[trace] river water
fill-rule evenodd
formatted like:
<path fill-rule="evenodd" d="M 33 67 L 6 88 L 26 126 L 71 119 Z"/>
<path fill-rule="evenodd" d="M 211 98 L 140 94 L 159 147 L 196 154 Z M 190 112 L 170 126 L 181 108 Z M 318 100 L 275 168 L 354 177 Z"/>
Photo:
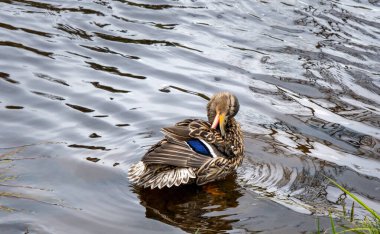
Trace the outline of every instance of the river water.
<path fill-rule="evenodd" d="M 256 232 L 279 233 L 315 232 L 317 216 L 326 229 L 329 225 L 326 215 L 329 209 L 338 217 L 343 203 L 351 207 L 351 202 L 336 187 L 329 185 L 325 176 L 332 178 L 357 195 L 375 210 L 380 211 L 380 2 L 375 0 L 314 1 L 310 0 L 256 1 L 158 0 L 154 1 L 102 0 L 83 1 L 79 0 L 0 0 L 0 233 L 249 233 Z M 201 187 L 189 186 L 159 191 L 142 190 L 131 185 L 126 177 L 129 166 L 139 160 L 147 149 L 161 138 L 160 128 L 189 117 L 206 118 L 205 106 L 209 97 L 220 89 L 234 92 L 240 100 L 241 107 L 237 118 L 244 130 L 246 150 L 244 163 L 235 174 L 222 181 Z M 356 208 L 356 215 L 362 218 L 363 210 Z"/>

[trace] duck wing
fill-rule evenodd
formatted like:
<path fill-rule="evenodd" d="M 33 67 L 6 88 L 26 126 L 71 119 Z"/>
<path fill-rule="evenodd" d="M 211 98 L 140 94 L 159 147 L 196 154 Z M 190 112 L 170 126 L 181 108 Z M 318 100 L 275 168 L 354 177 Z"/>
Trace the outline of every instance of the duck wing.
<path fill-rule="evenodd" d="M 220 154 L 213 144 L 219 137 L 219 133 L 210 127 L 209 123 L 205 121 L 188 119 L 178 123 L 174 126 L 161 129 L 165 135 L 165 138 L 152 147 L 143 157 L 142 161 L 147 164 L 158 164 L 175 166 L 180 167 L 186 167 L 199 168 L 206 163 L 216 157 L 220 156 Z"/>

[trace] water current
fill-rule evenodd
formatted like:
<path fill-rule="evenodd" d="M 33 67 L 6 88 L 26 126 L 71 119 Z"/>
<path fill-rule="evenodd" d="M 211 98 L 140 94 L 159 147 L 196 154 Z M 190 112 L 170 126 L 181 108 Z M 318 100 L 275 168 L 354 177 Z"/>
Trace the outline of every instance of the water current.
<path fill-rule="evenodd" d="M 238 0 L 213 1 L 201 0 L 90 0 L 0 0 L 0 233 L 254 233 L 292 233 L 316 231 L 316 218 L 320 217 L 321 225 L 328 227 L 328 209 L 337 215 L 343 204 L 349 205 L 353 202 L 334 186 L 330 185 L 325 176 L 332 178 L 362 199 L 375 210 L 380 211 L 380 2 L 376 0 L 284 0 L 280 1 Z M 138 161 L 149 147 L 163 137 L 159 129 L 186 118 L 206 118 L 207 97 L 221 90 L 232 91 L 239 99 L 241 106 L 237 119 L 244 130 L 246 150 L 244 163 L 235 174 L 222 181 L 201 187 L 193 186 L 151 191 L 132 187 L 126 176 L 129 166 Z M 364 216 L 364 211 L 357 207 L 356 216 Z"/>

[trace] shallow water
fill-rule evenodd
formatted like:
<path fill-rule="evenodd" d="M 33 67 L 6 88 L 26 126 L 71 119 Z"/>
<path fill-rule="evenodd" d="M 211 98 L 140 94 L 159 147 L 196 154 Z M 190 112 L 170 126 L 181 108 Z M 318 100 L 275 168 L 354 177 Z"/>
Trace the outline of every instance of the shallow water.
<path fill-rule="evenodd" d="M 328 227 L 327 209 L 351 203 L 339 190 L 327 183 L 324 175 L 331 177 L 360 197 L 376 210 L 380 212 L 380 1 L 298 1 L 294 0 L 274 1 L 129 1 L 125 0 L 57 1 L 2 0 L 0 15 L 0 225 L 1 233 L 164 233 L 198 232 L 204 233 L 227 232 L 241 233 L 260 232 L 295 233 L 316 230 L 315 220 L 319 215 L 323 226 Z M 238 116 L 245 134 L 246 158 L 241 168 L 226 180 L 201 187 L 191 186 L 159 191 L 141 190 L 130 185 L 125 173 L 131 164 L 137 162 L 148 148 L 162 137 L 159 129 L 188 117 L 205 118 L 206 98 L 220 90 L 230 90 L 238 96 L 241 106 Z M 357 208 L 357 216 L 365 214 Z"/>

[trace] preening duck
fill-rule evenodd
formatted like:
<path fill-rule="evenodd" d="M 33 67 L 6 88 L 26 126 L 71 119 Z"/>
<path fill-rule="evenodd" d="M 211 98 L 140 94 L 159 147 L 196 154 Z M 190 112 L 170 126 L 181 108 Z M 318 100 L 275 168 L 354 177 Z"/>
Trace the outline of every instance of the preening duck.
<path fill-rule="evenodd" d="M 244 156 L 244 148 L 243 137 L 239 123 L 233 118 L 239 112 L 239 102 L 235 95 L 228 92 L 215 93 L 207 105 L 207 111 L 208 121 L 197 119 L 187 119 L 177 123 L 174 126 L 163 128 L 164 138 L 149 149 L 140 162 L 131 166 L 128 172 L 128 177 L 131 182 L 142 187 L 159 188 L 177 186 L 184 184 L 194 183 L 201 185 L 224 178 L 235 170 L 241 163 Z"/>

